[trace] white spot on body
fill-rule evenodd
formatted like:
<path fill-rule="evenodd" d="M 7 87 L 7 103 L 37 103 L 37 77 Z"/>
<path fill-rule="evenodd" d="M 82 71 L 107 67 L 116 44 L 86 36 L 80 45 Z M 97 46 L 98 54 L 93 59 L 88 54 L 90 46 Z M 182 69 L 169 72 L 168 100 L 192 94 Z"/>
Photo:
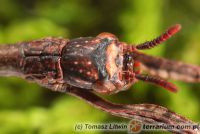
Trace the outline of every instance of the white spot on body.
<path fill-rule="evenodd" d="M 91 61 L 88 61 L 87 64 L 90 65 L 91 65 Z"/>
<path fill-rule="evenodd" d="M 76 61 L 73 63 L 76 65 L 79 63 Z"/>
<path fill-rule="evenodd" d="M 81 69 L 78 71 L 81 73 L 84 71 Z"/>
<path fill-rule="evenodd" d="M 88 71 L 87 74 L 88 75 L 90 75 L 92 73 Z"/>

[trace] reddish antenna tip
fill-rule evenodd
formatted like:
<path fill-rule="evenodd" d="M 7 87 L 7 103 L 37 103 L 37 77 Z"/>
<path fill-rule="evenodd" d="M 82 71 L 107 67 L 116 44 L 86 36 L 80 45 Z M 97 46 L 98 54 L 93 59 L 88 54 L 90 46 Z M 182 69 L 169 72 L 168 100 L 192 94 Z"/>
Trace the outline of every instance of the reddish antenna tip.
<path fill-rule="evenodd" d="M 176 24 L 175 27 L 177 27 L 178 31 L 182 28 L 181 24 Z"/>
<path fill-rule="evenodd" d="M 179 31 L 180 31 L 181 27 L 181 25 L 179 24 L 177 24 L 171 27 L 164 33 L 158 37 L 152 40 L 153 41 L 148 41 L 143 43 L 136 46 L 136 48 L 141 50 L 145 49 L 149 49 L 154 47 L 160 44 L 168 39 Z"/>
<path fill-rule="evenodd" d="M 167 34 L 173 35 L 179 31 L 181 30 L 181 25 L 179 24 L 177 24 L 175 25 L 170 28 L 169 28 L 167 32 L 169 33 Z"/>

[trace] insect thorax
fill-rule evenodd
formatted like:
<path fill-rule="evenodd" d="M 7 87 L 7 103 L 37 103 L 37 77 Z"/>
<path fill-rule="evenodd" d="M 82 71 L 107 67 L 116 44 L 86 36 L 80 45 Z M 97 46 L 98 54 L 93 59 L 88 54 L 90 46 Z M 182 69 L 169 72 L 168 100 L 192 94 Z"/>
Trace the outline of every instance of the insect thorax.
<path fill-rule="evenodd" d="M 29 79 L 34 80 L 40 84 L 44 86 L 48 86 L 49 84 L 53 84 L 55 83 L 57 79 L 62 79 L 62 71 L 60 65 L 61 52 L 63 47 L 67 44 L 68 40 L 59 38 L 53 38 L 49 37 L 43 39 L 30 42 L 24 42 L 21 48 L 21 50 L 23 54 L 23 59 L 21 63 L 22 72 L 24 73 L 26 79 Z"/>
<path fill-rule="evenodd" d="M 103 38 L 97 37 L 93 38 L 91 37 L 88 37 L 84 38 L 79 38 L 69 41 L 67 45 L 63 48 L 61 62 L 61 64 L 63 71 L 64 80 L 68 82 L 71 85 L 83 88 L 92 89 L 97 91 L 98 92 L 103 92 L 105 91 L 112 92 L 123 87 L 125 83 L 123 80 L 122 76 L 123 62 L 123 49 L 119 46 L 120 44 L 116 39 L 112 38 Z"/>

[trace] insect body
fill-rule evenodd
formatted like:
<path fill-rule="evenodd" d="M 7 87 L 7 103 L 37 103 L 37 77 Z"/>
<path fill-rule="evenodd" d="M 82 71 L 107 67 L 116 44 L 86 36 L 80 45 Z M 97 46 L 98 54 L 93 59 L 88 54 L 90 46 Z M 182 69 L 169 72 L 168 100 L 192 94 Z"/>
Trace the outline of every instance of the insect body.
<path fill-rule="evenodd" d="M 136 54 L 140 55 L 137 50 L 142 49 L 153 47 L 167 39 L 174 34 L 180 29 L 180 25 L 176 25 L 168 30 L 166 33 L 154 40 L 137 46 L 129 45 L 125 43 L 119 41 L 113 34 L 107 33 L 103 33 L 95 37 L 91 37 L 79 38 L 71 40 L 52 38 L 47 38 L 30 42 L 24 42 L 14 46 L 9 46 L 12 52 L 6 53 L 2 52 L 1 56 L 6 58 L 4 62 L 8 61 L 10 57 L 14 57 L 14 53 L 18 55 L 17 59 L 7 63 L 13 70 L 16 69 L 21 75 L 23 77 L 27 79 L 36 81 L 41 85 L 50 88 L 54 90 L 62 90 L 67 85 L 93 90 L 99 93 L 108 94 L 115 93 L 128 88 L 138 80 L 142 80 L 157 84 L 163 87 L 172 91 L 177 91 L 174 85 L 170 83 L 155 77 L 140 74 L 139 63 L 140 62 L 137 58 Z M 18 64 L 14 66 L 13 64 Z"/>
<path fill-rule="evenodd" d="M 138 50 L 149 49 L 154 47 L 166 40 L 180 30 L 181 26 L 177 24 L 169 29 L 163 34 L 155 39 L 138 45 L 131 45 L 119 41 L 117 37 L 109 33 L 102 33 L 95 37 L 84 37 L 70 40 L 59 38 L 46 38 L 29 42 L 24 42 L 13 45 L 3 46 L 0 49 L 0 75 L 3 76 L 11 76 L 9 75 L 18 76 L 36 82 L 41 85 L 55 91 L 66 92 L 81 98 L 101 109 L 115 115 L 127 118 L 138 117 L 142 120 L 149 122 L 153 120 L 169 123 L 168 119 L 173 123 L 180 122 L 184 123 L 189 121 L 180 116 L 170 112 L 164 108 L 153 105 L 130 106 L 126 106 L 110 103 L 96 96 L 92 91 L 103 94 L 108 94 L 115 93 L 127 89 L 132 85 L 139 80 L 146 81 L 160 86 L 172 91 L 176 91 L 176 87 L 172 84 L 160 78 L 170 78 L 190 82 L 200 82 L 200 67 L 191 65 L 150 56 L 143 54 Z M 157 75 L 160 77 L 143 74 L 142 69 L 149 71 L 152 74 Z M 159 113 L 148 114 L 153 111 L 151 109 L 157 109 Z M 168 115 L 172 115 L 171 119 Z M 173 118 L 176 118 L 175 122 Z M 167 76 L 163 74 L 168 74 Z"/>

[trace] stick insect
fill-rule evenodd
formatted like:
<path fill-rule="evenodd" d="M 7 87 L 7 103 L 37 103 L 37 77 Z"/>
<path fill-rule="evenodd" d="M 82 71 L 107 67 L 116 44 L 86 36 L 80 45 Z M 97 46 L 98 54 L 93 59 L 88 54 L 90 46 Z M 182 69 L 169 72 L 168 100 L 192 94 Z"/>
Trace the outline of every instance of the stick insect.
<path fill-rule="evenodd" d="M 102 33 L 95 37 L 83 37 L 70 40 L 61 38 L 48 37 L 43 39 L 30 41 L 31 42 L 23 42 L 11 45 L 0 46 L 0 76 L 17 76 L 37 83 L 42 86 L 52 90 L 69 94 L 80 98 L 86 101 L 96 107 L 113 115 L 130 119 L 136 119 L 140 120 L 144 123 L 158 123 L 175 124 L 184 123 L 193 124 L 193 122 L 163 107 L 152 104 L 138 104 L 128 105 L 116 104 L 103 99 L 95 94 L 113 94 L 127 89 L 136 82 L 140 80 L 160 86 L 170 91 L 174 92 L 178 91 L 175 85 L 165 80 L 167 78 L 189 82 L 200 82 L 200 67 L 166 59 L 146 55 L 138 50 L 152 49 L 168 39 L 175 34 L 181 29 L 181 25 L 177 24 L 168 29 L 168 30 L 158 37 L 152 40 L 136 45 L 131 45 L 124 42 L 120 42 L 118 38 L 114 35 L 109 33 Z M 171 130 L 172 132 L 183 133 L 198 133 L 198 130 Z M 149 72 L 149 74 L 142 74 L 144 70 Z"/>

